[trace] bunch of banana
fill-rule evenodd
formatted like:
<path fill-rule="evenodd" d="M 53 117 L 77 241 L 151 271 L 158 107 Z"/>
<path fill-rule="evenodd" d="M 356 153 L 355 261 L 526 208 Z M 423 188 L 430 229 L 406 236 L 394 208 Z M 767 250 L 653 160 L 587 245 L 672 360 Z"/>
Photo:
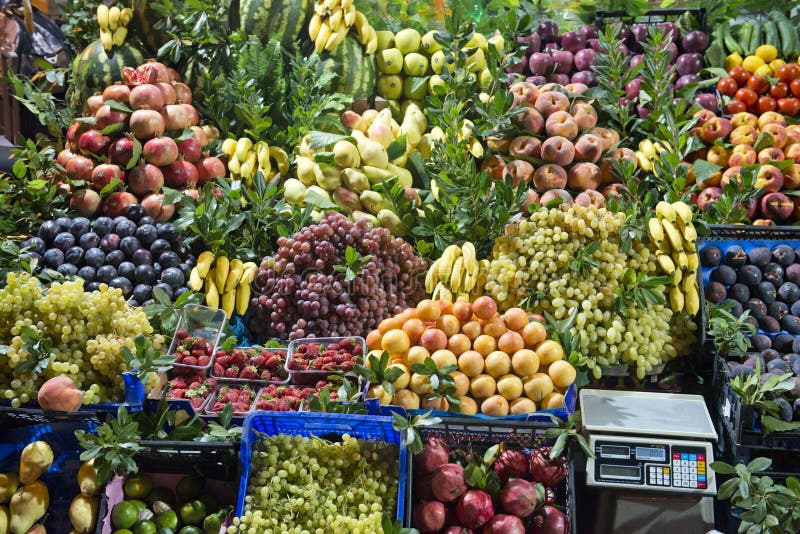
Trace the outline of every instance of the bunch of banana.
<path fill-rule="evenodd" d="M 289 159 L 287 153 L 280 147 L 271 146 L 265 141 L 258 141 L 254 143 L 250 138 L 244 137 L 236 140 L 230 138 L 223 141 L 221 149 L 228 158 L 228 168 L 233 178 L 242 179 L 249 185 L 258 171 L 261 171 L 268 181 L 273 175 L 273 159 L 275 163 L 275 170 L 282 176 L 287 176 L 289 168 Z"/>
<path fill-rule="evenodd" d="M 109 50 L 114 46 L 119 46 L 123 44 L 127 35 L 127 26 L 133 18 L 133 10 L 129 7 L 121 9 L 117 6 L 109 7 L 102 3 L 96 8 L 96 19 L 100 27 L 100 40 L 102 45 L 105 50 Z"/>
<path fill-rule="evenodd" d="M 324 51 L 333 51 L 344 39 L 351 28 L 355 27 L 357 34 L 362 45 L 364 45 L 368 54 L 373 54 L 377 48 L 377 36 L 376 32 L 369 23 L 363 13 L 356 10 L 353 0 L 316 0 L 313 14 L 309 22 L 308 33 L 315 46 L 315 50 L 318 54 Z"/>
<path fill-rule="evenodd" d="M 672 152 L 673 150 L 670 144 L 665 141 L 658 141 L 654 142 L 648 139 L 639 142 L 639 148 L 634 152 L 639 167 L 646 172 L 652 171 L 654 167 L 653 162 L 661 159 L 661 154 Z"/>
<path fill-rule="evenodd" d="M 433 300 L 468 301 L 472 298 L 470 294 L 481 287 L 485 281 L 485 274 L 488 270 L 488 260 L 477 261 L 475 246 L 470 242 L 465 242 L 462 246 L 451 245 L 447 247 L 441 257 L 432 263 L 426 275 L 425 284 L 427 292 L 431 293 Z"/>
<path fill-rule="evenodd" d="M 189 279 L 189 287 L 194 291 L 204 290 L 206 306 L 216 309 L 222 308 L 229 320 L 235 310 L 238 315 L 243 315 L 247 310 L 250 300 L 250 285 L 258 271 L 258 265 L 253 262 L 244 263 L 237 259 L 230 260 L 224 256 L 215 256 L 211 251 L 205 251 L 198 257 L 196 266 L 192 269 Z"/>
<path fill-rule="evenodd" d="M 690 206 L 683 202 L 675 202 L 671 204 L 661 200 L 656 207 L 656 216 L 648 220 L 650 240 L 657 250 L 657 263 L 664 274 L 672 277 L 672 283 L 669 289 L 669 298 L 672 310 L 677 313 L 685 309 L 690 316 L 694 316 L 699 310 L 699 291 L 697 277 L 699 266 L 699 260 L 696 248 L 697 233 L 692 222 L 693 214 Z"/>

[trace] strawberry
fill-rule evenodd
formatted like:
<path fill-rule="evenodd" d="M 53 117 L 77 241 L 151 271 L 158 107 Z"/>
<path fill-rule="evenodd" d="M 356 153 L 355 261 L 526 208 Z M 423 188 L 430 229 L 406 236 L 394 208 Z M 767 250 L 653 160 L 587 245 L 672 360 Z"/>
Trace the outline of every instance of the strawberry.
<path fill-rule="evenodd" d="M 185 356 L 181 362 L 183 365 L 196 366 L 197 364 L 197 358 L 192 356 Z"/>
<path fill-rule="evenodd" d="M 204 367 L 208 365 L 210 362 L 210 357 L 207 355 L 204 355 L 197 357 L 197 365 Z"/>
<path fill-rule="evenodd" d="M 244 379 L 253 380 L 258 379 L 257 368 L 251 365 L 244 368 L 240 373 L 239 378 Z"/>
<path fill-rule="evenodd" d="M 253 357 L 249 359 L 249 365 L 251 365 L 257 367 L 265 366 L 265 365 L 269 366 L 267 363 L 267 359 L 262 355 L 258 355 Z"/>
<path fill-rule="evenodd" d="M 185 397 L 186 389 L 184 388 L 174 388 L 170 390 L 169 398 L 178 399 L 184 398 Z"/>
<path fill-rule="evenodd" d="M 189 337 L 188 333 L 185 329 L 181 329 L 176 332 L 176 336 L 179 340 L 183 340 Z"/>
<path fill-rule="evenodd" d="M 226 378 L 238 378 L 238 376 L 239 370 L 237 366 L 232 366 L 225 371 L 224 376 Z"/>

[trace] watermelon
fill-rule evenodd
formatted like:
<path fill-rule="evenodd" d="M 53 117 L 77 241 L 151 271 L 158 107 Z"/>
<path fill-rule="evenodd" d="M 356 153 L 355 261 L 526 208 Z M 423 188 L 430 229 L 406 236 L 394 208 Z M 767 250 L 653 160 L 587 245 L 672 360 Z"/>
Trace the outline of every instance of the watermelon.
<path fill-rule="evenodd" d="M 377 69 L 374 55 L 367 55 L 355 37 L 349 35 L 332 52 L 323 54 L 317 69 L 318 76 L 328 72 L 332 72 L 338 75 L 327 88 L 329 91 L 341 93 L 353 97 L 354 99 L 364 97 L 371 100 L 375 93 L 377 78 Z"/>
<path fill-rule="evenodd" d="M 279 38 L 285 50 L 291 50 L 302 32 L 312 4 L 312 0 L 241 0 L 239 8 L 240 16 L 240 28 L 245 36 L 255 35 L 262 43 L 266 43 L 273 38 Z"/>
<path fill-rule="evenodd" d="M 138 49 L 127 43 L 114 47 L 108 52 L 104 49 L 100 41 L 96 40 L 86 47 L 75 59 L 72 66 L 72 94 L 70 98 L 70 104 L 73 109 L 82 109 L 87 98 L 96 92 L 101 91 L 107 86 L 122 80 L 122 68 L 127 67 L 135 68 L 144 62 L 144 57 Z"/>

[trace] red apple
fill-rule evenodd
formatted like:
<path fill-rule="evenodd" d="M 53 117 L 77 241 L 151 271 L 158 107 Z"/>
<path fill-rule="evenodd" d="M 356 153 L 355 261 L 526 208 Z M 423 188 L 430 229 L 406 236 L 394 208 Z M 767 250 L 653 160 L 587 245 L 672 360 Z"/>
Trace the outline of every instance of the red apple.
<path fill-rule="evenodd" d="M 722 194 L 722 190 L 718 187 L 709 187 L 700 192 L 697 199 L 697 205 L 700 211 L 705 211 L 710 204 L 714 203 L 721 198 Z"/>

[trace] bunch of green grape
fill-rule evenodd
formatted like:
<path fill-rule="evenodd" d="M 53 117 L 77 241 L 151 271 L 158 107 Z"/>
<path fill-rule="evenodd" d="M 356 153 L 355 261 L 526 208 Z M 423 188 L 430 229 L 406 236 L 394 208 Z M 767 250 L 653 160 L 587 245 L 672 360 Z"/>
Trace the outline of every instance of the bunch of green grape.
<path fill-rule="evenodd" d="M 397 504 L 398 475 L 397 446 L 382 442 L 363 440 L 344 434 L 340 442 L 333 442 L 314 437 L 280 435 L 263 437 L 254 447 L 251 473 L 245 500 L 244 514 L 234 519 L 232 526 L 228 528 L 228 534 L 271 534 L 286 533 L 309 534 L 343 533 L 362 534 L 381 532 L 381 519 L 384 512 L 394 515 Z"/>
<path fill-rule="evenodd" d="M 569 317 L 573 310 L 578 309 L 570 334 L 579 338 L 583 355 L 588 357 L 588 366 L 596 378 L 602 376 L 602 367 L 624 364 L 635 367 L 640 379 L 656 365 L 680 355 L 672 336 L 673 313 L 667 304 L 654 304 L 642 307 L 629 299 L 618 302 L 618 291 L 627 270 L 657 274 L 655 259 L 646 245 L 634 240 L 628 252 L 622 248 L 620 231 L 625 222 L 625 215 L 592 206 L 563 205 L 556 208 L 539 210 L 529 217 L 507 227 L 504 235 L 496 241 L 490 259 L 483 293 L 493 296 L 502 310 L 519 305 L 539 314 L 547 312 L 559 320 Z M 651 289 L 663 299 L 665 295 L 665 286 L 657 286 Z"/>
<path fill-rule="evenodd" d="M 99 291 L 85 292 L 83 279 L 52 283 L 48 288 L 30 274 L 17 272 L 7 274 L 7 286 L 0 290 L 0 343 L 8 345 L 7 354 L 0 361 L 0 392 L 15 407 L 36 398 L 39 387 L 48 379 L 60 375 L 67 375 L 83 393 L 84 404 L 119 401 L 124 397 L 123 372 L 128 370 L 122 355 L 123 347 L 134 350 L 134 339 L 137 334 L 151 335 L 153 330 L 143 309 L 129 307 L 120 290 L 101 284 Z M 39 362 L 35 368 L 19 371 L 19 363 L 32 360 Z M 157 349 L 164 347 L 164 337 L 156 334 L 153 338 L 153 346 Z M 50 350 L 45 350 L 42 340 L 50 340 Z"/>

